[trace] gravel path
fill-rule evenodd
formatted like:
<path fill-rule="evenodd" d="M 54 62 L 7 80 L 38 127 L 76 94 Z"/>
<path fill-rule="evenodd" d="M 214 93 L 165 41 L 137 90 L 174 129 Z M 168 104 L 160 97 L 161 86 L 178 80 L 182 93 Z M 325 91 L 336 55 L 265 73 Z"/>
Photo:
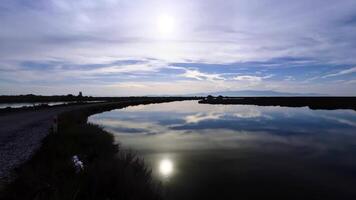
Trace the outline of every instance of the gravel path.
<path fill-rule="evenodd" d="M 88 105 L 81 105 L 64 107 L 48 108 L 35 111 L 22 111 L 0 115 L 0 188 L 5 183 L 11 181 L 11 176 L 12 170 L 30 158 L 37 149 L 41 146 L 41 142 L 46 136 L 49 133 L 54 117 L 63 112 L 84 107 L 93 106 L 93 104 Z"/>

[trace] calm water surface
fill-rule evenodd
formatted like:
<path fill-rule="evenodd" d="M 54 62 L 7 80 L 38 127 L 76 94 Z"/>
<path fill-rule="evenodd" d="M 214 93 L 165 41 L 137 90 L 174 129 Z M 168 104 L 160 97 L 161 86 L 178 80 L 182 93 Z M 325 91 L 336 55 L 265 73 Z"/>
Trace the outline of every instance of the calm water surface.
<path fill-rule="evenodd" d="M 30 107 L 39 106 L 45 104 L 49 105 L 47 106 L 63 105 L 73 103 L 77 103 L 77 101 L 69 101 L 65 102 L 34 102 L 16 103 L 0 103 L 0 109 L 7 108 L 13 108 Z M 105 101 L 82 101 L 82 103 L 94 103 L 103 102 Z"/>
<path fill-rule="evenodd" d="M 32 102 L 28 103 L 0 103 L 0 109 L 9 107 L 12 108 L 19 108 L 27 106 L 27 107 L 38 106 L 44 104 L 46 104 L 50 106 L 59 105 L 61 105 L 66 103 L 68 102 Z"/>
<path fill-rule="evenodd" d="M 152 169 L 155 177 L 162 182 L 167 199 L 266 199 L 272 197 L 276 199 L 356 199 L 356 112 L 352 110 L 312 110 L 306 108 L 269 107 L 245 105 L 213 105 L 199 104 L 195 101 L 178 102 L 137 106 L 103 113 L 91 116 L 88 120 L 93 123 L 102 125 L 106 130 L 114 134 L 116 139 L 125 147 L 137 151 Z"/>

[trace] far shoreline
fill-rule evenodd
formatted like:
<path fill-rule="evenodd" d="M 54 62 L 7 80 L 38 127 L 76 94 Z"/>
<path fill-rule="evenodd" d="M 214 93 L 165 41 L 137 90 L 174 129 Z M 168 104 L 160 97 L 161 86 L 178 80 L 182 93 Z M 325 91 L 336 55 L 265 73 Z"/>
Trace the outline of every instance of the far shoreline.
<path fill-rule="evenodd" d="M 308 107 L 314 110 L 321 109 L 326 110 L 349 109 L 356 111 L 356 97 L 298 97 L 238 97 L 227 97 L 219 96 L 217 97 L 209 96 L 199 101 L 199 103 L 204 104 L 224 104 L 228 105 L 232 104 L 239 105 L 247 105 L 268 106 L 272 106 L 293 107 Z"/>

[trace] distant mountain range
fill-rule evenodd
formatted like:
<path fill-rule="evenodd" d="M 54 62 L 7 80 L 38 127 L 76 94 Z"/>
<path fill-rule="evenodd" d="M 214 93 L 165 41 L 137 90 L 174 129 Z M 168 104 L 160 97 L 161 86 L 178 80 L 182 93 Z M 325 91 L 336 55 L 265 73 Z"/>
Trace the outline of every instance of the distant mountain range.
<path fill-rule="evenodd" d="M 205 96 L 209 95 L 216 96 L 222 95 L 223 96 L 267 96 L 328 96 L 324 94 L 312 93 L 295 93 L 281 92 L 270 90 L 241 90 L 239 91 L 227 91 L 200 93 L 192 94 L 188 96 Z"/>

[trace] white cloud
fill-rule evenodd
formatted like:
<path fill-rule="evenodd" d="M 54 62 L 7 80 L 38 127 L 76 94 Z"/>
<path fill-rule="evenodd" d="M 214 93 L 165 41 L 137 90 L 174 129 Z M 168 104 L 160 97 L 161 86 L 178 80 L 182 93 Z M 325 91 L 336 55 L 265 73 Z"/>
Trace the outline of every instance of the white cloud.
<path fill-rule="evenodd" d="M 190 78 L 198 80 L 206 80 L 211 81 L 224 80 L 226 79 L 219 74 L 214 74 L 204 73 L 197 70 L 184 69 L 185 71 L 186 72 L 180 75 L 187 78 Z"/>
<path fill-rule="evenodd" d="M 262 77 L 256 76 L 242 75 L 244 76 L 238 76 L 234 77 L 234 80 L 243 81 L 252 81 L 257 82 L 262 81 Z"/>
<path fill-rule="evenodd" d="M 242 81 L 257 82 L 259 82 L 265 79 L 267 79 L 273 77 L 273 75 L 262 76 L 258 76 L 244 75 L 239 75 L 241 76 L 237 76 L 233 78 L 233 80 Z"/>
<path fill-rule="evenodd" d="M 285 79 L 283 80 L 288 81 L 294 81 L 296 79 L 292 76 L 285 76 Z"/>
<path fill-rule="evenodd" d="M 326 75 L 321 78 L 326 78 L 338 76 L 349 74 L 354 73 L 356 72 L 356 67 L 352 67 L 352 68 L 340 71 L 336 73 Z"/>
<path fill-rule="evenodd" d="M 87 71 L 84 72 L 84 74 L 90 74 L 97 75 L 104 74 L 125 73 L 138 73 L 136 74 L 144 73 L 148 73 L 157 72 L 161 69 L 167 67 L 167 65 L 165 62 L 156 60 L 146 60 L 138 64 L 124 64 L 116 65 L 105 67 L 100 68 Z"/>

